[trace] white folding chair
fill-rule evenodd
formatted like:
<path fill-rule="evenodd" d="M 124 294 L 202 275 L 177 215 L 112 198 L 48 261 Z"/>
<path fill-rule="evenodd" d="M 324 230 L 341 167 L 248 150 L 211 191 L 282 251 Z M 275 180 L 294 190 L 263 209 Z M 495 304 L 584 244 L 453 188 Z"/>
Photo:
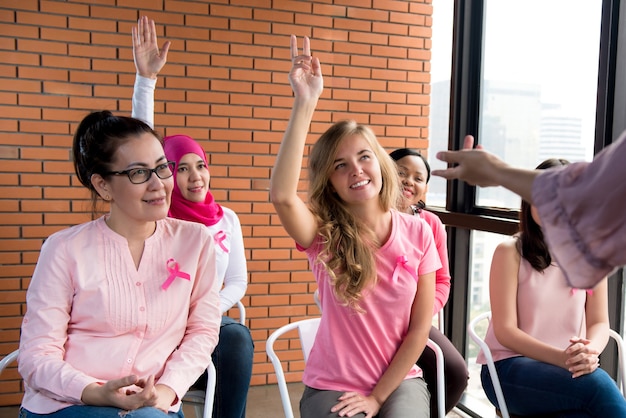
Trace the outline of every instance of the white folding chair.
<path fill-rule="evenodd" d="M 183 404 L 189 404 L 193 406 L 194 412 L 196 418 L 212 418 L 212 413 L 215 393 L 216 381 L 216 370 L 212 361 L 207 369 L 208 378 L 207 381 L 207 387 L 206 391 L 198 390 L 191 390 L 186 393 L 182 400 Z M 246 313 L 245 308 L 242 302 L 238 301 L 236 305 L 239 311 L 239 322 L 243 325 L 245 325 Z"/>
<path fill-rule="evenodd" d="M 4 370 L 12 363 L 17 359 L 19 352 L 18 348 L 12 352 L 8 354 L 1 360 L 0 361 L 0 376 Z"/>
<path fill-rule="evenodd" d="M 299 334 L 304 361 L 306 363 L 318 329 L 321 318 L 314 318 L 301 320 L 290 323 L 279 328 L 270 335 L 266 343 L 266 352 L 274 368 L 284 413 L 286 418 L 294 418 L 291 402 L 281 362 L 275 351 L 274 346 L 277 339 L 288 332 L 297 329 Z"/>
<path fill-rule="evenodd" d="M 491 320 L 491 312 L 486 312 L 479 315 L 470 322 L 467 328 L 470 337 L 481 349 L 487 361 L 487 365 L 494 390 L 499 407 L 499 413 L 502 418 L 509 418 L 511 417 L 508 411 L 491 352 L 484 339 L 477 334 L 476 329 L 477 324 L 486 319 L 489 323 Z M 626 386 L 624 380 L 626 369 L 626 365 L 624 356 L 626 355 L 626 346 L 621 336 L 615 331 L 611 329 L 608 335 L 615 340 L 618 350 L 618 370 L 617 381 L 624 397 L 626 397 Z"/>

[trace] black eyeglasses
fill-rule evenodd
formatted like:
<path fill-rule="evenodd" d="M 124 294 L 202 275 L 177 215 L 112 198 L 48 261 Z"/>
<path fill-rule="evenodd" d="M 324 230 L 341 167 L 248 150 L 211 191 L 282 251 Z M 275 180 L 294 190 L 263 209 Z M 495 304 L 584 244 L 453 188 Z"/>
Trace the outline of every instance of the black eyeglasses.
<path fill-rule="evenodd" d="M 169 161 L 159 165 L 153 169 L 145 168 L 136 168 L 120 171 L 113 171 L 105 172 L 104 175 L 126 175 L 132 184 L 141 184 L 149 181 L 153 172 L 159 179 L 166 179 L 172 176 L 175 168 L 175 162 Z"/>

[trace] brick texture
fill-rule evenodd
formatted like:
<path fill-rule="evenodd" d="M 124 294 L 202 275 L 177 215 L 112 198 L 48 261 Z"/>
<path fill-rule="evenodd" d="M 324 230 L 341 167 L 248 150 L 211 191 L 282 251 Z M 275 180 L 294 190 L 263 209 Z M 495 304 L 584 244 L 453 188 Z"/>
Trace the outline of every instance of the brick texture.
<path fill-rule="evenodd" d="M 250 285 L 243 301 L 247 309 L 247 322 L 256 343 L 252 385 L 276 383 L 272 367 L 265 354 L 265 340 L 274 329 L 295 320 L 319 314 L 311 296 L 316 287 L 305 257 L 296 251 L 279 223 L 268 197 L 269 175 L 288 118 L 292 95 L 288 84 L 289 56 L 289 34 L 312 37 L 313 54 L 321 58 L 326 86 L 311 128 L 310 142 L 333 122 L 349 117 L 372 126 L 384 147 L 410 146 L 427 149 L 429 90 L 431 0 L 262 0 L 177 1 L 118 0 L 87 3 L 81 0 L 0 1 L 0 322 L 0 357 L 17 348 L 22 314 L 26 311 L 25 294 L 43 240 L 53 232 L 90 219 L 88 195 L 75 179 L 70 158 L 71 136 L 81 118 L 90 111 L 105 109 L 129 115 L 134 72 L 129 29 L 143 13 L 156 20 L 161 43 L 166 39 L 173 42 L 166 66 L 159 79 L 156 96 L 156 127 L 161 134 L 186 133 L 200 141 L 209 154 L 213 190 L 219 202 L 236 210 L 241 218 L 248 261 Z M 287 381 L 299 381 L 304 366 L 296 334 L 281 342 L 280 353 L 287 361 L 285 366 Z M 14 364 L 0 378 L 0 406 L 20 404 L 23 384 Z M 305 197 L 306 181 L 299 183 Z"/>

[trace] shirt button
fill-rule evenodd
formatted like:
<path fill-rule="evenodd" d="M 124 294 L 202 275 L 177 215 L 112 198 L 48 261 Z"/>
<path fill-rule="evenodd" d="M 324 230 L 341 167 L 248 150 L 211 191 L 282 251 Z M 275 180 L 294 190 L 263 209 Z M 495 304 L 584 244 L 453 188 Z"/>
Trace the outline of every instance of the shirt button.
<path fill-rule="evenodd" d="M 129 358 L 128 360 L 127 358 L 127 363 L 129 363 L 129 365 L 132 361 L 133 360 Z"/>
<path fill-rule="evenodd" d="M 145 311 L 145 307 L 140 307 L 140 311 L 143 312 Z"/>
<path fill-rule="evenodd" d="M 141 286 L 141 282 L 136 282 L 136 286 Z"/>

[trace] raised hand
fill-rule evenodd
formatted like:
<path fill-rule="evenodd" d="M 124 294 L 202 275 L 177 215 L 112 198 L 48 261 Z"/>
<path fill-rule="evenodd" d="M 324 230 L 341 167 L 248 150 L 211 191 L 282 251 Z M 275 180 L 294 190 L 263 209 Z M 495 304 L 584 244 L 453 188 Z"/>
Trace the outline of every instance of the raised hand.
<path fill-rule="evenodd" d="M 312 98 L 317 99 L 321 94 L 323 90 L 323 78 L 319 58 L 311 56 L 310 46 L 310 42 L 309 38 L 305 36 L 303 42 L 303 49 L 302 54 L 298 54 L 297 40 L 296 35 L 291 35 L 291 46 L 292 68 L 289 74 L 289 80 L 296 97 L 304 99 Z"/>
<path fill-rule="evenodd" d="M 172 43 L 167 40 L 159 50 L 155 24 L 154 20 L 149 19 L 143 15 L 138 21 L 137 27 L 132 27 L 133 54 L 135 64 L 138 74 L 144 77 L 155 79 L 167 60 L 167 54 Z"/>
<path fill-rule="evenodd" d="M 438 170 L 433 170 L 432 174 L 438 176 L 448 179 L 461 179 L 471 184 L 485 187 L 499 185 L 497 178 L 495 174 L 497 168 L 506 165 L 494 155 L 487 152 L 479 145 L 473 150 L 474 137 L 468 134 L 464 139 L 464 145 L 462 150 L 458 151 L 445 151 L 437 153 L 437 158 L 443 161 L 457 165 L 446 169 Z"/>

